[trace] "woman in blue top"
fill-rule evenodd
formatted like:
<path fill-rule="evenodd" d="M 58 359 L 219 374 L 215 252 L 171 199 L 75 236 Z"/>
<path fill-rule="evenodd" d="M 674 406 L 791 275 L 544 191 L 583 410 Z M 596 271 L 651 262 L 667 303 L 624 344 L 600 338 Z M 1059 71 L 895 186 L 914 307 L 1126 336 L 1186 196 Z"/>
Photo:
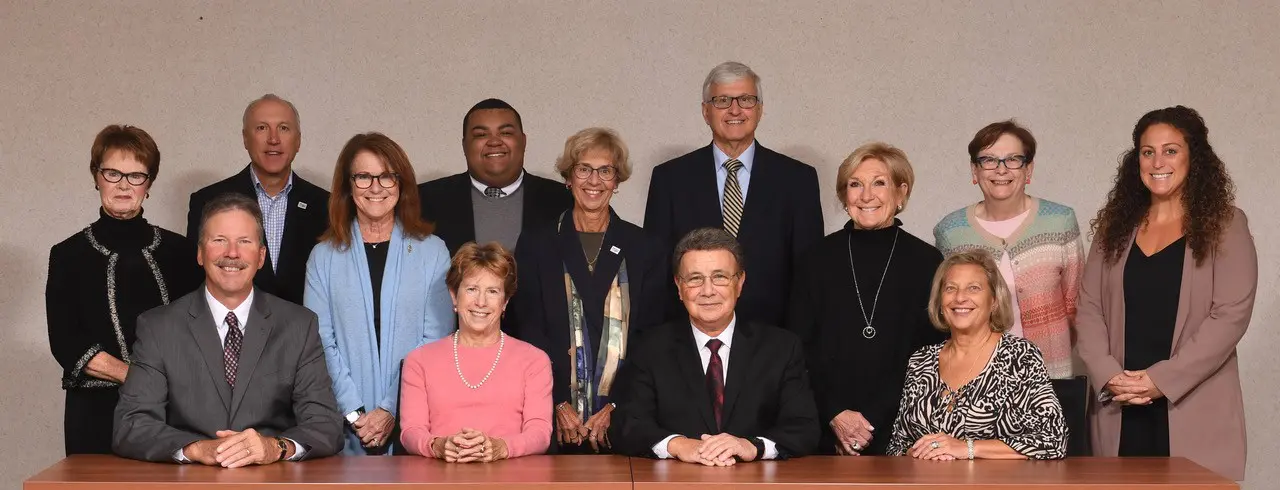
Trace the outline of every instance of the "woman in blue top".
<path fill-rule="evenodd" d="M 387 442 L 395 440 L 401 360 L 416 347 L 447 336 L 454 324 L 451 300 L 444 281 L 451 261 L 444 242 L 431 234 L 434 227 L 422 220 L 413 169 L 402 147 L 381 133 L 364 133 L 351 138 L 340 153 L 334 173 L 330 203 L 330 226 L 308 259 L 304 305 L 318 315 L 321 340 L 339 409 L 349 423 L 343 455 L 390 454 Z"/>

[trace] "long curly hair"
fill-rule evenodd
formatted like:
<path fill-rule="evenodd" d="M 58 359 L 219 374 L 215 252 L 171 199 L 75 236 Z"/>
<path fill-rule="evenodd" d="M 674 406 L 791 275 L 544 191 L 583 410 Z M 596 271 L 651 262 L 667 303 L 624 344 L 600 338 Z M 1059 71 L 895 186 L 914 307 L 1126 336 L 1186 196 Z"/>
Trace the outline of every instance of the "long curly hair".
<path fill-rule="evenodd" d="M 1147 112 L 1137 123 L 1132 132 L 1133 146 L 1122 157 L 1106 204 L 1091 222 L 1092 233 L 1100 240 L 1100 248 L 1109 264 L 1118 261 L 1134 231 L 1145 222 L 1151 202 L 1151 193 L 1141 180 L 1139 158 L 1141 137 L 1148 128 L 1156 124 L 1167 124 L 1177 129 L 1187 142 L 1189 159 L 1188 172 L 1181 199 L 1185 211 L 1183 227 L 1197 264 L 1201 264 L 1208 255 L 1217 248 L 1222 234 L 1233 216 L 1235 187 L 1222 161 L 1214 151 L 1208 140 L 1208 130 L 1202 117 L 1193 109 L 1181 105 Z"/>

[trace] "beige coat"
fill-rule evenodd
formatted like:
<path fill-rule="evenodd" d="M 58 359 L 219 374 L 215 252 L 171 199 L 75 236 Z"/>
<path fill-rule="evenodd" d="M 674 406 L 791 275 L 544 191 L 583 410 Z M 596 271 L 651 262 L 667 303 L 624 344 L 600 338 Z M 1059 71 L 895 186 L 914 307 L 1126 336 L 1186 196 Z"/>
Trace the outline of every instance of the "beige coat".
<path fill-rule="evenodd" d="M 1169 400 L 1170 455 L 1186 457 L 1228 478 L 1244 480 L 1246 447 L 1244 411 L 1236 348 L 1248 326 L 1252 313 L 1258 277 L 1257 255 L 1244 213 L 1237 209 L 1222 237 L 1220 247 L 1197 266 L 1189 246 L 1186 252 L 1171 357 L 1148 368 L 1151 379 Z M 1107 264 L 1095 240 L 1085 268 L 1076 323 L 1077 347 L 1095 390 L 1122 371 L 1125 333 L 1123 273 L 1129 250 L 1128 246 L 1115 264 Z M 1093 411 L 1092 439 L 1096 456 L 1118 455 L 1122 409 L 1117 403 L 1097 404 Z"/>

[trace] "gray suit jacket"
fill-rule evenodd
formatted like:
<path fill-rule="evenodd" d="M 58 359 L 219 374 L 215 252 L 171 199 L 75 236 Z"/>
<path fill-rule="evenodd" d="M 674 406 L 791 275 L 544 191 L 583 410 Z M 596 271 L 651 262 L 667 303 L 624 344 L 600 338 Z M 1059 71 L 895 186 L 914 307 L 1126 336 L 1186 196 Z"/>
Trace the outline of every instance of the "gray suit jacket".
<path fill-rule="evenodd" d="M 147 311 L 138 318 L 132 362 L 115 411 L 113 450 L 122 457 L 171 463 L 175 452 L 193 442 L 213 438 L 216 431 L 254 429 L 265 435 L 286 437 L 309 447 L 308 459 L 332 455 L 341 449 L 343 425 L 336 404 L 319 339 L 317 317 L 311 311 L 255 289 L 234 390 L 225 381 L 222 346 L 203 286 L 169 304 Z"/>

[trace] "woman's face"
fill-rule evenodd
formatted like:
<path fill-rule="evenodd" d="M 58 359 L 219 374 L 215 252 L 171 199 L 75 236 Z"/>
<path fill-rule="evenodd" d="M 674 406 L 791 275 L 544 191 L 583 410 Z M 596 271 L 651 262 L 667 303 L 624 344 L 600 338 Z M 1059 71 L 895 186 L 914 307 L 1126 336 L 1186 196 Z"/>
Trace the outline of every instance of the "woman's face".
<path fill-rule="evenodd" d="M 451 292 L 458 319 L 459 329 L 475 334 L 491 333 L 500 329 L 501 319 L 507 305 L 507 297 L 502 278 L 485 269 L 475 269 L 465 274 L 457 291 Z"/>
<path fill-rule="evenodd" d="M 110 150 L 102 163 L 99 171 L 94 177 L 104 211 L 115 219 L 128 219 L 137 216 L 140 212 L 151 183 L 150 176 L 145 165 L 130 152 L 118 150 Z M 132 184 L 138 180 L 143 180 L 141 184 Z M 107 178 L 119 180 L 111 183 Z"/>
<path fill-rule="evenodd" d="M 1189 152 L 1185 138 L 1179 130 L 1169 124 L 1159 123 L 1152 125 L 1145 130 L 1140 139 L 1139 156 L 1139 165 L 1141 181 L 1152 193 L 1153 198 L 1179 198 L 1186 181 L 1189 168 Z"/>
<path fill-rule="evenodd" d="M 871 158 L 858 163 L 846 184 L 845 193 L 846 211 L 859 229 L 878 229 L 891 225 L 897 213 L 897 208 L 902 205 L 907 189 L 907 184 L 895 185 L 888 165 L 879 159 Z"/>
<path fill-rule="evenodd" d="M 978 152 L 978 158 L 980 162 L 985 159 L 995 159 L 995 169 L 985 169 L 979 162 L 971 165 L 974 182 L 978 184 L 983 194 L 984 201 L 998 201 L 1019 200 L 1025 197 L 1025 187 L 1031 178 L 1034 162 L 1027 161 L 1019 168 L 1010 170 L 1009 165 L 1018 166 L 1009 159 L 1019 157 L 1025 158 L 1025 151 L 1022 141 L 1014 135 L 1006 133 L 1001 135 L 992 145 Z M 998 160 L 1004 160 L 1003 164 Z"/>
<path fill-rule="evenodd" d="M 956 332 L 972 332 L 990 328 L 990 314 L 995 305 L 995 296 L 982 267 L 970 264 L 953 265 L 946 273 L 942 287 L 941 303 L 942 313 L 947 325 Z"/>
<path fill-rule="evenodd" d="M 378 156 L 368 151 L 359 151 L 356 156 L 351 166 L 352 188 L 352 196 L 360 218 L 369 221 L 379 221 L 394 213 L 399 195 L 399 189 L 396 178 L 383 176 L 392 174 L 389 166 Z M 368 183 L 368 188 L 359 188 Z M 383 186 L 390 183 L 390 187 Z"/>
<path fill-rule="evenodd" d="M 581 210 L 589 212 L 597 212 L 607 209 L 612 196 L 617 187 L 617 169 L 609 151 L 602 149 L 590 149 L 583 154 L 575 165 L 571 168 L 568 183 L 575 201 L 575 206 Z M 606 180 L 602 175 L 610 177 Z"/>

